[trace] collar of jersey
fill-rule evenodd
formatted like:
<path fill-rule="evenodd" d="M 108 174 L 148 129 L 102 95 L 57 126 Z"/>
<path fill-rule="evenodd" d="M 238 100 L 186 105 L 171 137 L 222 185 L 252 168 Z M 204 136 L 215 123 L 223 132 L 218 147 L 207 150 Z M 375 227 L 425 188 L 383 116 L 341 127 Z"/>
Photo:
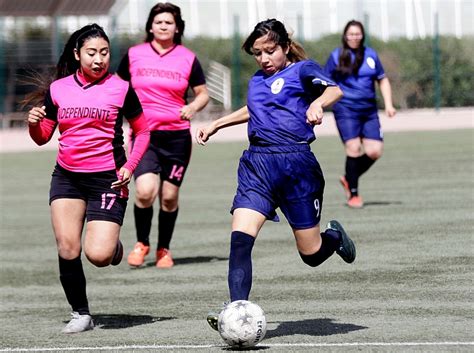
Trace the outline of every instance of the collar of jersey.
<path fill-rule="evenodd" d="M 161 57 L 163 57 L 167 55 L 173 51 L 177 48 L 178 44 L 174 44 L 173 47 L 172 47 L 167 51 L 163 54 L 160 54 L 153 46 L 151 42 L 149 42 L 149 44 L 151 48 L 155 53 Z"/>
<path fill-rule="evenodd" d="M 102 77 L 92 82 L 85 82 L 85 80 L 79 70 L 74 74 L 74 78 L 77 84 L 84 89 L 87 89 L 95 85 L 100 83 L 102 81 L 107 77 L 109 76 L 109 72 L 105 73 Z"/>

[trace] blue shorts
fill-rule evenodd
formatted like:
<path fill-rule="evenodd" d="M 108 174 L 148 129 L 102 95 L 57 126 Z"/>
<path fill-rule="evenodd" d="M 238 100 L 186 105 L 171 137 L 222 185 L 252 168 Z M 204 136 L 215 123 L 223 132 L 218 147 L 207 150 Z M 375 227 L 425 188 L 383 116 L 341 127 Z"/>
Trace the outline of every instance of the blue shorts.
<path fill-rule="evenodd" d="M 123 188 L 119 191 L 111 189 L 111 183 L 117 180 L 117 175 L 115 170 L 101 172 L 85 173 L 72 172 L 65 169 L 57 164 L 52 174 L 49 203 L 51 204 L 53 200 L 66 198 L 71 199 L 80 199 L 86 201 L 86 217 L 87 221 L 92 221 L 97 220 L 113 222 L 122 225 L 126 209 L 128 198 L 128 188 Z"/>
<path fill-rule="evenodd" d="M 262 214 L 269 220 L 279 221 L 275 210 L 279 207 L 293 229 L 304 229 L 311 228 L 319 224 L 321 215 L 325 182 L 321 168 L 309 146 L 308 144 L 301 145 L 262 147 L 252 146 L 244 152 L 240 160 L 238 171 L 238 186 L 231 212 L 238 208 L 245 208 L 254 210 Z"/>
<path fill-rule="evenodd" d="M 333 110 L 337 127 L 341 138 L 343 142 L 357 137 L 382 141 L 383 141 L 383 135 L 377 111 L 378 109 L 354 110 L 339 104 L 333 108 Z"/>
<path fill-rule="evenodd" d="M 143 157 L 137 167 L 134 173 L 135 179 L 141 175 L 148 173 L 159 174 L 162 181 L 165 180 L 179 187 L 181 185 L 191 157 L 192 143 L 191 133 L 189 129 L 188 130 L 168 131 L 152 131 L 151 133 L 149 146 Z"/>

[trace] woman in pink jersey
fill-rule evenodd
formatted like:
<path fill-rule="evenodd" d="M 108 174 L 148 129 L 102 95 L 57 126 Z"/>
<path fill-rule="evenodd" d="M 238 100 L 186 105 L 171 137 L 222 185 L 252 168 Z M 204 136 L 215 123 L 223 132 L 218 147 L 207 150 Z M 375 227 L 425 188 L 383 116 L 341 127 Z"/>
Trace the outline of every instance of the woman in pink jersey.
<path fill-rule="evenodd" d="M 124 253 L 119 237 L 128 198 L 128 184 L 137 165 L 149 144 L 149 129 L 137 96 L 130 84 L 109 73 L 110 53 L 109 39 L 100 26 L 92 23 L 71 34 L 57 65 L 56 78 L 45 91 L 39 90 L 26 99 L 31 104 L 42 94 L 44 103 L 43 107 L 33 107 L 28 114 L 29 134 L 38 145 L 48 143 L 57 127 L 60 133 L 57 163 L 53 171 L 50 192 L 50 201 L 52 223 L 58 249 L 60 280 L 68 301 L 72 308 L 72 320 L 63 328 L 63 333 L 76 333 L 92 329 L 94 325 L 90 314 L 86 292 L 86 282 L 81 260 L 82 249 L 90 262 L 98 267 L 119 264 Z M 127 119 L 135 136 L 135 146 L 127 161 L 124 148 L 122 126 L 123 118 Z M 83 247 L 81 240 L 85 219 L 87 221 Z"/>
<path fill-rule="evenodd" d="M 156 267 L 161 268 L 168 268 L 174 265 L 169 248 L 178 212 L 179 191 L 190 159 L 192 140 L 190 132 L 190 121 L 196 113 L 205 107 L 209 100 L 204 74 L 200 64 L 194 53 L 180 44 L 185 25 L 181 15 L 180 8 L 170 3 L 158 3 L 151 9 L 146 25 L 146 38 L 144 43 L 131 47 L 120 63 L 117 73 L 122 78 L 131 82 L 140 100 L 151 131 L 150 146 L 135 171 L 136 197 L 134 208 L 137 242 L 128 257 L 128 263 L 132 266 L 141 266 L 150 250 L 149 236 L 153 217 L 153 204 L 158 196 L 160 204 L 158 219 L 158 241 L 156 253 Z M 186 98 L 188 87 L 194 92 L 194 100 L 188 104 Z"/>

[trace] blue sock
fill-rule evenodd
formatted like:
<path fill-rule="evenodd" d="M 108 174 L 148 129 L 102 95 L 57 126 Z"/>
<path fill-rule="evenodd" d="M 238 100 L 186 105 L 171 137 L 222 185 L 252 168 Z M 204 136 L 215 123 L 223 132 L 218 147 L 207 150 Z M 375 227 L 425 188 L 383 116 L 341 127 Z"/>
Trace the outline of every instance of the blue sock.
<path fill-rule="evenodd" d="M 251 254 L 255 239 L 255 238 L 245 233 L 237 231 L 233 231 L 231 235 L 231 244 L 229 260 L 228 285 L 229 287 L 231 301 L 242 300 L 248 300 L 252 284 L 252 263 Z"/>

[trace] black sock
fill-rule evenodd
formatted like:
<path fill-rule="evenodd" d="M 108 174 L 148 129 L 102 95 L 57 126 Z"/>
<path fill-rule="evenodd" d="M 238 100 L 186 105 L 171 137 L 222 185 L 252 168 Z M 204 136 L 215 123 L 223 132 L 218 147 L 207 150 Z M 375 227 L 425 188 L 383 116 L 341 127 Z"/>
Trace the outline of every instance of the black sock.
<path fill-rule="evenodd" d="M 300 252 L 300 257 L 302 258 L 303 262 L 307 264 L 312 267 L 315 267 L 320 265 L 332 255 L 338 247 L 340 242 L 340 237 L 339 233 L 331 229 L 327 229 L 325 232 L 321 233 L 322 243 L 320 249 L 315 253 L 311 255 L 305 255 Z"/>
<path fill-rule="evenodd" d="M 240 300 L 248 300 L 252 284 L 252 263 L 251 254 L 255 240 L 255 238 L 246 233 L 238 231 L 233 231 L 231 235 L 231 243 L 229 259 L 228 283 L 231 301 Z"/>
<path fill-rule="evenodd" d="M 146 208 L 139 208 L 135 203 L 134 208 L 134 213 L 137 241 L 142 243 L 147 246 L 149 246 L 149 238 L 151 227 L 153 215 L 153 206 Z"/>
<path fill-rule="evenodd" d="M 366 153 L 358 158 L 357 166 L 358 168 L 357 172 L 359 177 L 367 171 L 375 162 L 375 160 L 370 158 Z"/>
<path fill-rule="evenodd" d="M 72 260 L 66 260 L 58 256 L 59 260 L 59 266 L 60 280 L 67 299 L 72 308 L 72 310 L 77 312 L 81 315 L 91 314 L 89 312 L 88 302 L 86 292 L 86 281 L 80 256 Z"/>
<path fill-rule="evenodd" d="M 178 209 L 172 212 L 167 212 L 161 209 L 160 209 L 159 213 L 158 236 L 158 249 L 163 248 L 169 249 L 171 240 L 173 234 L 176 221 L 178 213 Z"/>
<path fill-rule="evenodd" d="M 358 161 L 359 157 L 357 158 L 356 158 L 348 156 L 346 158 L 346 163 L 345 168 L 346 172 L 345 176 L 347 181 L 349 185 L 351 196 L 357 196 L 358 194 L 358 181 L 359 177 L 358 172 Z"/>

